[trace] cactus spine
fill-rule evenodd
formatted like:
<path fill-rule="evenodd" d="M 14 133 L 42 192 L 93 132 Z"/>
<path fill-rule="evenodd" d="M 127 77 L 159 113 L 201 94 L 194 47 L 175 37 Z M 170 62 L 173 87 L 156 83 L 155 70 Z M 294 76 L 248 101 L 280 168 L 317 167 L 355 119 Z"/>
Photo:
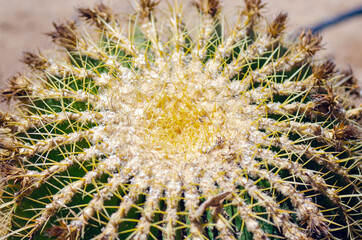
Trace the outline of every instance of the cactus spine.
<path fill-rule="evenodd" d="M 361 109 L 354 108 L 351 98 L 360 93 L 351 74 L 336 71 L 333 61 L 318 62 L 312 57 L 321 47 L 321 37 L 304 30 L 295 42 L 287 44 L 283 41 L 286 17 L 283 12 L 270 22 L 262 16 L 263 3 L 259 0 L 247 0 L 234 27 L 229 33 L 221 20 L 221 9 L 219 0 L 202 0 L 194 2 L 201 23 L 190 27 L 182 18 L 182 7 L 176 2 L 165 17 L 157 14 L 158 1 L 139 0 L 136 12 L 126 24 L 102 3 L 93 9 L 81 8 L 79 13 L 85 24 L 54 24 L 55 31 L 49 34 L 55 43 L 64 49 L 60 57 L 48 58 L 40 54 L 26 53 L 23 60 L 31 69 L 30 74 L 15 76 L 1 94 L 6 100 L 18 99 L 18 114 L 1 114 L 1 166 L 3 211 L 9 212 L 10 225 L 4 239 L 245 239 L 361 239 L 361 150 L 360 131 Z"/>

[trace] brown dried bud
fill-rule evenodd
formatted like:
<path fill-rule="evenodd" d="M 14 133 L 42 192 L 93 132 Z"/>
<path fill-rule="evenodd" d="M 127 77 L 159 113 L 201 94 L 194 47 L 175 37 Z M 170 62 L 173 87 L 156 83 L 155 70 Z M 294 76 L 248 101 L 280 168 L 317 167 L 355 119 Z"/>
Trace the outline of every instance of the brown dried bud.
<path fill-rule="evenodd" d="M 48 62 L 46 58 L 42 57 L 41 55 L 37 55 L 30 52 L 24 52 L 23 55 L 23 57 L 21 61 L 29 66 L 30 68 L 38 70 L 42 70 L 48 66 Z"/>
<path fill-rule="evenodd" d="M 353 120 L 361 124 L 362 126 L 362 105 L 361 103 L 360 107 L 348 110 L 346 114 L 347 119 Z"/>
<path fill-rule="evenodd" d="M 283 32 L 285 30 L 287 17 L 287 13 L 280 12 L 282 13 L 279 13 L 272 23 L 268 26 L 268 33 L 272 38 L 276 38 L 280 36 Z"/>
<path fill-rule="evenodd" d="M 361 92 L 361 89 L 358 83 L 358 81 L 356 77 L 355 77 L 351 68 L 348 68 L 348 69 L 341 72 L 342 76 L 341 82 L 342 80 L 342 86 L 344 86 L 346 91 L 351 92 L 349 93 L 353 94 L 357 96 L 360 96 Z"/>
<path fill-rule="evenodd" d="M 10 78 L 9 83 L 9 87 L 6 89 L 1 90 L 0 94 L 5 100 L 9 102 L 12 98 L 16 97 L 19 100 L 24 100 L 24 97 L 28 96 L 30 93 L 30 83 L 25 77 L 21 75 L 17 75 Z"/>
<path fill-rule="evenodd" d="M 6 167 L 9 163 L 17 160 L 18 147 L 19 147 L 14 138 L 7 136 L 8 133 L 6 133 L 7 130 L 3 128 L 0 128 L 0 140 L 1 138 L 0 145 L 0 174 L 1 176 L 5 176 L 5 178 L 7 178 L 9 174 L 5 172 L 7 170 L 3 167 Z"/>
<path fill-rule="evenodd" d="M 244 0 L 245 4 L 245 9 L 243 10 L 241 14 L 248 17 L 249 21 L 249 22 L 255 20 L 253 19 L 259 18 L 262 16 L 261 13 L 261 9 L 263 9 L 264 8 L 266 4 L 261 1 L 263 0 Z"/>
<path fill-rule="evenodd" d="M 80 237 L 76 235 L 79 234 L 76 227 L 75 226 L 71 227 L 66 224 L 66 222 L 62 221 L 59 222 L 60 225 L 58 226 L 53 226 L 47 230 L 47 232 L 48 236 L 52 237 L 56 237 L 56 240 L 70 240 L 77 239 Z"/>
<path fill-rule="evenodd" d="M 338 118 L 342 116 L 342 108 L 338 101 L 337 100 L 339 96 L 338 95 L 334 95 L 332 90 L 329 86 L 327 89 L 328 93 L 326 94 L 318 94 L 312 95 L 312 97 L 314 105 L 313 110 L 324 114 L 330 114 Z"/>
<path fill-rule="evenodd" d="M 318 34 L 319 33 L 315 34 L 310 30 L 304 30 L 300 33 L 299 38 L 299 44 L 298 46 L 301 52 L 303 52 L 308 56 L 312 56 L 318 51 L 322 49 L 322 44 L 321 46 L 322 37 Z"/>
<path fill-rule="evenodd" d="M 15 185 L 16 184 L 21 183 L 22 187 L 25 187 L 24 183 L 23 185 L 25 179 L 23 178 L 27 178 L 29 181 L 29 177 L 22 177 L 26 175 L 25 170 L 16 166 L 15 166 L 8 162 L 5 162 L 0 165 L 0 171 L 5 177 L 5 181 L 9 181 L 13 180 Z"/>
<path fill-rule="evenodd" d="M 53 23 L 54 28 L 55 26 L 55 31 L 46 34 L 52 37 L 53 42 L 54 42 L 64 47 L 69 50 L 73 49 L 76 47 L 77 43 L 77 37 L 75 33 L 76 27 L 74 22 L 69 22 L 69 23 L 57 25 L 56 23 Z"/>
<path fill-rule="evenodd" d="M 147 17 L 150 21 L 153 12 L 159 3 L 161 1 L 145 0 L 140 0 L 139 4 L 139 8 L 138 12 L 141 19 L 146 19 Z"/>
<path fill-rule="evenodd" d="M 103 4 L 99 4 L 94 7 L 94 9 L 84 8 L 79 8 L 78 11 L 81 17 L 85 18 L 86 20 L 92 24 L 95 24 L 98 28 L 102 28 L 104 27 L 104 23 L 109 23 L 113 21 L 114 21 L 114 16 L 110 8 Z"/>
<path fill-rule="evenodd" d="M 218 13 L 219 13 L 221 9 L 220 2 L 219 0 L 200 0 L 196 1 L 193 1 L 193 5 L 197 8 L 199 12 L 205 15 L 209 15 L 213 18 L 215 18 Z"/>
<path fill-rule="evenodd" d="M 354 125 L 350 124 L 347 125 L 343 122 L 334 127 L 333 132 L 333 138 L 337 140 L 346 140 L 344 141 L 356 139 L 360 138 L 360 133 L 359 131 Z"/>
<path fill-rule="evenodd" d="M 331 77 L 336 73 L 335 69 L 336 65 L 332 59 L 328 59 L 328 60 L 323 63 L 323 64 L 316 66 L 313 67 L 313 74 L 319 84 L 317 85 L 321 85 L 323 80 L 327 80 Z"/>
<path fill-rule="evenodd" d="M 17 148 L 14 142 L 9 139 L 2 139 L 0 143 L 0 149 L 10 150 L 13 151 L 17 149 Z"/>
<path fill-rule="evenodd" d="M 8 134 L 13 133 L 13 134 L 17 133 L 18 127 L 15 123 L 17 122 L 17 120 L 7 114 L 4 114 L 4 113 L 0 111 L 0 139 L 1 139 L 3 144 L 4 144 L 6 139 L 5 135 Z M 10 142 L 14 142 L 12 139 Z"/>
<path fill-rule="evenodd" d="M 6 125 L 7 119 L 6 114 L 4 114 L 4 113 L 0 111 L 0 127 L 4 127 Z"/>

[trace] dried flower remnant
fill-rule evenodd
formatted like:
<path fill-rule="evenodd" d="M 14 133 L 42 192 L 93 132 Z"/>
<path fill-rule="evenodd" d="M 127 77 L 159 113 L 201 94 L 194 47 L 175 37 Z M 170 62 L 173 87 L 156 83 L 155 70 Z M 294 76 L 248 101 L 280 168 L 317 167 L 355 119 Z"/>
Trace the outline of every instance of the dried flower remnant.
<path fill-rule="evenodd" d="M 94 9 L 86 8 L 79 8 L 78 11 L 80 15 L 80 17 L 84 18 L 92 24 L 95 24 L 97 27 L 102 28 L 106 22 L 107 23 L 114 21 L 114 16 L 110 8 L 103 4 L 98 4 Z"/>
<path fill-rule="evenodd" d="M 341 72 L 342 77 L 341 80 L 343 86 L 345 86 L 346 90 L 350 92 L 350 94 L 357 95 L 355 96 L 360 97 L 361 95 L 361 88 L 358 84 L 358 81 L 354 75 L 352 69 L 350 68 Z"/>
<path fill-rule="evenodd" d="M 23 98 L 29 95 L 31 90 L 31 85 L 29 81 L 23 75 L 19 74 L 18 75 L 11 77 L 9 81 L 8 88 L 4 89 L 1 90 L 1 97 L 7 101 L 9 103 L 12 98 L 16 97 L 20 100 L 23 100 L 27 98 Z"/>
<path fill-rule="evenodd" d="M 260 18 L 262 15 L 261 11 L 265 6 L 266 4 L 261 0 L 245 0 L 245 7 L 242 12 L 243 15 L 248 16 L 251 18 L 249 19 Z M 251 15 L 252 17 L 250 17 Z"/>
<path fill-rule="evenodd" d="M 311 30 L 303 30 L 299 36 L 299 43 L 298 47 L 299 47 L 301 52 L 303 52 L 308 56 L 312 56 L 318 51 L 322 49 L 321 40 L 322 42 L 322 37 L 318 34 L 313 34 Z"/>
<path fill-rule="evenodd" d="M 31 68 L 40 70 L 43 69 L 48 66 L 48 62 L 47 59 L 40 55 L 37 55 L 33 53 L 29 52 L 25 52 L 23 57 L 22 62 L 26 64 Z"/>
<path fill-rule="evenodd" d="M 360 138 L 360 133 L 356 126 L 355 126 L 351 124 L 346 124 L 342 122 L 343 123 L 339 123 L 336 127 L 335 125 L 333 131 L 333 136 L 335 139 L 342 140 L 351 140 Z"/>
<path fill-rule="evenodd" d="M 200 0 L 192 2 L 203 15 L 209 15 L 213 18 L 215 18 L 218 13 L 219 13 L 221 9 L 220 2 L 219 0 Z"/>
<path fill-rule="evenodd" d="M 48 33 L 48 34 L 52 39 L 54 42 L 70 50 L 75 48 L 77 45 L 77 37 L 75 33 L 76 27 L 74 22 L 64 23 L 58 25 L 54 22 L 53 25 L 56 31 L 52 32 Z"/>
<path fill-rule="evenodd" d="M 139 15 L 141 19 L 145 19 L 146 18 L 150 20 L 151 20 L 151 18 L 152 14 L 157 7 L 159 5 L 160 1 L 148 0 L 140 0 L 138 6 L 139 4 L 138 11 Z"/>
<path fill-rule="evenodd" d="M 333 76 L 335 75 L 336 71 L 335 69 L 336 65 L 332 59 L 328 59 L 328 60 L 321 64 L 317 66 L 315 66 L 313 70 L 315 79 L 316 79 L 316 85 L 322 85 L 324 84 L 320 82 L 322 81 L 325 81 L 329 79 Z"/>
<path fill-rule="evenodd" d="M 276 38 L 281 34 L 284 32 L 287 18 L 287 13 L 279 13 L 272 23 L 268 26 L 268 30 L 269 34 L 271 37 Z"/>
<path fill-rule="evenodd" d="M 17 101 L 17 112 L 0 115 L 0 172 L 3 185 L 2 210 L 9 212 L 9 230 L 4 239 L 98 239 L 291 239 L 356 239 L 361 237 L 361 125 L 355 120 L 361 117 L 361 109 L 346 100 L 351 93 L 346 86 L 347 82 L 331 60 L 315 62 L 314 55 L 322 46 L 320 36 L 307 31 L 301 32 L 297 41 L 288 46 L 284 45 L 286 14 L 282 13 L 270 22 L 262 14 L 265 4 L 260 0 L 245 0 L 234 29 L 223 29 L 220 1 L 202 0 L 193 2 L 198 22 L 191 30 L 179 4 L 167 14 L 158 10 L 160 1 L 140 0 L 127 25 L 104 4 L 79 9 L 80 20 L 76 23 L 54 24 L 55 31 L 48 35 L 62 48 L 62 54 L 48 54 L 52 58 L 26 52 L 23 60 L 29 67 L 30 72 L 13 79 L 1 95 L 6 99 Z"/>
<path fill-rule="evenodd" d="M 332 89 L 330 86 L 326 86 L 327 90 L 327 93 L 323 94 L 318 94 L 312 95 L 312 97 L 314 105 L 313 110 L 314 110 L 327 115 L 332 115 L 332 116 L 337 118 L 342 117 L 343 119 L 344 111 L 341 105 L 338 100 L 339 96 L 334 94 Z"/>

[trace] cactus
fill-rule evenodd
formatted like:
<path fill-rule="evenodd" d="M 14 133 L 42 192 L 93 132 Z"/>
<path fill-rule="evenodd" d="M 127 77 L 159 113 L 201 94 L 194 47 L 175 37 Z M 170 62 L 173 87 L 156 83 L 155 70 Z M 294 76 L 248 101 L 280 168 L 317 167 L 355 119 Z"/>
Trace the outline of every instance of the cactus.
<path fill-rule="evenodd" d="M 157 0 L 139 0 L 135 14 L 130 15 L 127 22 L 102 3 L 92 9 L 82 8 L 78 10 L 83 23 L 54 24 L 55 31 L 48 34 L 59 47 L 59 52 L 48 58 L 41 53 L 25 53 L 23 60 L 30 68 L 29 73 L 13 76 L 7 89 L 2 90 L 2 97 L 17 104 L 17 112 L 0 114 L 1 140 L 0 144 L 3 214 L 8 223 L 3 239 L 278 239 L 356 239 L 362 237 L 361 212 L 361 108 L 355 107 L 354 100 L 360 93 L 351 72 L 338 72 L 332 60 L 317 60 L 313 55 L 322 48 L 320 36 L 304 30 L 292 41 L 286 41 L 285 27 L 287 14 L 281 13 L 271 20 L 263 16 L 264 3 L 260 0 L 246 0 L 234 26 L 229 30 L 221 15 L 219 0 L 201 0 L 193 2 L 199 24 L 184 21 L 180 3 L 170 4 L 168 13 L 159 14 Z"/>

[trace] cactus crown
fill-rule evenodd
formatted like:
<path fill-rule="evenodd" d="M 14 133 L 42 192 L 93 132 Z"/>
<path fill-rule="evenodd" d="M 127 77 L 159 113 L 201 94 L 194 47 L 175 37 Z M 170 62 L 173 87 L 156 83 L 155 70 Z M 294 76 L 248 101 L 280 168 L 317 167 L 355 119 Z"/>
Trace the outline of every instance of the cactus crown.
<path fill-rule="evenodd" d="M 40 54 L 26 53 L 23 60 L 31 69 L 30 74 L 15 76 L 1 95 L 6 99 L 18 99 L 18 114 L 0 114 L 1 139 L 2 211 L 9 211 L 9 230 L 5 237 L 9 239 L 243 239 L 344 239 L 361 237 L 361 153 L 360 130 L 361 109 L 355 109 L 348 99 L 359 92 L 350 73 L 338 73 L 332 60 L 318 63 L 312 56 L 322 47 L 320 36 L 303 30 L 296 41 L 290 44 L 283 43 L 286 16 L 283 12 L 270 22 L 262 14 L 264 5 L 261 0 L 246 0 L 234 27 L 228 32 L 221 19 L 221 6 L 218 0 L 195 0 L 199 24 L 191 28 L 182 20 L 182 9 L 177 3 L 163 16 L 157 16 L 158 1 L 140 0 L 127 25 L 106 6 L 101 4 L 92 9 L 79 8 L 80 16 L 86 23 L 81 26 L 73 23 L 54 24 L 55 31 L 48 34 L 64 53 L 56 58 L 48 58 Z"/>

